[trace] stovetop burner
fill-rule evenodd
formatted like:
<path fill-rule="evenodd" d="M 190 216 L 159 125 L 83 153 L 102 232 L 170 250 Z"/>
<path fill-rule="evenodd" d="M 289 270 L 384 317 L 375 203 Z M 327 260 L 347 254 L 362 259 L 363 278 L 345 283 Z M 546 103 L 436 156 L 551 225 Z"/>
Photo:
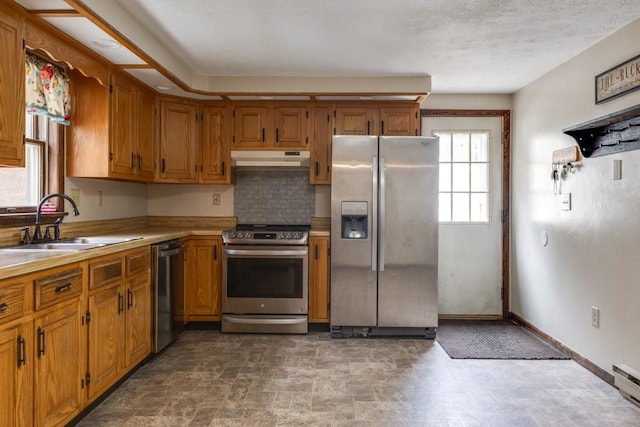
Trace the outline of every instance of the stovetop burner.
<path fill-rule="evenodd" d="M 302 224 L 293 225 L 287 224 L 238 224 L 234 230 L 226 230 L 222 232 L 223 243 L 227 245 L 241 244 L 248 245 L 307 245 L 310 226 Z"/>

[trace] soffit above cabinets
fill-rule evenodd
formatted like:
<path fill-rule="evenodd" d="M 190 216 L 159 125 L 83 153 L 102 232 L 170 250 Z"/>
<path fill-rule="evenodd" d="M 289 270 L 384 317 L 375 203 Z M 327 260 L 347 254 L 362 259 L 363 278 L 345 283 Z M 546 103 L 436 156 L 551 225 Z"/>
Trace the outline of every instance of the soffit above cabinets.
<path fill-rule="evenodd" d="M 106 31 L 89 18 L 78 12 L 64 0 L 14 0 L 20 5 L 102 57 L 106 60 L 149 86 L 161 94 L 203 100 L 252 100 L 307 101 L 312 99 L 333 100 L 388 100 L 419 101 L 430 92 L 430 76 L 410 77 L 379 77 L 369 80 L 351 76 L 347 77 L 334 76 L 326 77 L 304 76 L 228 76 L 216 77 L 194 74 L 189 81 L 185 81 L 157 63 L 143 59 L 148 54 L 127 39 L 122 44 L 123 35 L 111 28 Z M 372 92 L 384 94 L 381 96 L 368 96 Z M 401 95 L 395 94 L 398 90 L 402 91 Z M 319 93 L 328 95 L 315 96 Z"/>

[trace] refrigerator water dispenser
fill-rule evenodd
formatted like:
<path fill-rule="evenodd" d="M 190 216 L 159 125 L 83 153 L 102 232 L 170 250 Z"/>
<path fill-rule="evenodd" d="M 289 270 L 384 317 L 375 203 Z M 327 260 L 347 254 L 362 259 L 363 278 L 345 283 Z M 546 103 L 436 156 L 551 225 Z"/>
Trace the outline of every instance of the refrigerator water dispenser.
<path fill-rule="evenodd" d="M 367 231 L 368 203 L 363 201 L 343 201 L 341 205 L 341 235 L 343 239 L 367 239 Z"/>

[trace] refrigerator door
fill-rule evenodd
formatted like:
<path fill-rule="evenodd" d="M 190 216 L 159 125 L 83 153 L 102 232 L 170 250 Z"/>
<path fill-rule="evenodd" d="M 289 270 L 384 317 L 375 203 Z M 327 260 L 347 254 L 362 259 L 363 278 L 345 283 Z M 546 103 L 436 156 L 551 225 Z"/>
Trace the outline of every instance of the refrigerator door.
<path fill-rule="evenodd" d="M 376 325 L 377 289 L 376 257 L 375 208 L 377 203 L 375 183 L 377 179 L 377 170 L 372 163 L 377 156 L 378 138 L 365 136 L 334 136 L 332 148 L 331 225 L 331 324 L 345 326 L 372 326 Z M 363 212 L 360 208 L 366 210 L 366 239 L 363 233 L 350 233 L 350 229 L 344 230 L 342 217 L 343 211 L 353 214 L 358 214 L 360 220 Z"/>
<path fill-rule="evenodd" d="M 437 327 L 438 215 L 438 164 L 439 146 L 437 138 L 417 137 L 380 137 L 380 188 L 378 307 L 378 327 Z"/>

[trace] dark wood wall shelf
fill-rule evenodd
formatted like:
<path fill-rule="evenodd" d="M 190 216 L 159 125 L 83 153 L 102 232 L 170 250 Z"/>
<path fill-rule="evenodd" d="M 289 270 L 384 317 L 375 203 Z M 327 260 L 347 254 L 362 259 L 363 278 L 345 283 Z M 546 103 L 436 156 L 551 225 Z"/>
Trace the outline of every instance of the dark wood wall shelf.
<path fill-rule="evenodd" d="M 563 130 L 563 132 L 573 137 L 577 142 L 584 157 L 594 157 L 626 151 L 640 149 L 640 104 L 596 119 L 594 119 Z"/>

